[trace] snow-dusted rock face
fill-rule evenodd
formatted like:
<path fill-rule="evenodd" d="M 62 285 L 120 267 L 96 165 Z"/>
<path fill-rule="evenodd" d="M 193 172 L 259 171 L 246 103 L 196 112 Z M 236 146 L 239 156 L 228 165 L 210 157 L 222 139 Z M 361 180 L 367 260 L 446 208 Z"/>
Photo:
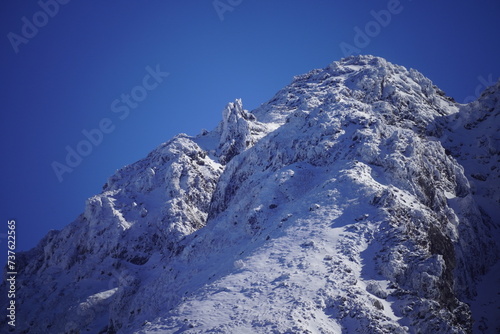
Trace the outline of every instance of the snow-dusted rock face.
<path fill-rule="evenodd" d="M 36 248 L 23 254 L 17 299 L 22 303 L 18 331 L 25 333 L 386 333 L 445 333 L 492 332 L 499 324 L 492 304 L 484 307 L 485 287 L 478 282 L 498 260 L 500 139 L 500 83 L 486 90 L 476 103 L 458 105 L 419 73 L 371 56 L 355 56 L 298 77 L 266 103 L 252 112 L 245 111 L 240 100 L 227 104 L 219 127 L 196 137 L 180 135 L 156 149 L 144 159 L 119 171 L 107 181 L 102 193 L 89 199 L 84 213 L 65 229 L 49 233 Z M 500 279 L 488 275 L 488 282 Z"/>
<path fill-rule="evenodd" d="M 257 121 L 254 115 L 244 110 L 243 108 L 241 99 L 237 99 L 234 103 L 229 103 L 223 111 L 222 118 L 223 118 L 216 131 L 220 133 L 220 136 L 218 150 L 218 155 L 221 162 L 225 163 L 232 159 L 235 156 L 252 146 L 267 132 L 267 127 L 263 124 Z"/>

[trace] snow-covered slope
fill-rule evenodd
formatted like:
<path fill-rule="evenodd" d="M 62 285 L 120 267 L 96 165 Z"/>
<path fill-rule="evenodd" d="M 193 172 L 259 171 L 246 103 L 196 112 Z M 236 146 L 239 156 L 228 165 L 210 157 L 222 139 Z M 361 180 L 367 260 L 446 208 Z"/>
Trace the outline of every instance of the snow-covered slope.
<path fill-rule="evenodd" d="M 487 271 L 498 261 L 500 136 L 500 84 L 490 88 L 473 104 L 458 105 L 419 73 L 371 56 L 355 56 L 297 77 L 265 104 L 251 112 L 244 110 L 240 99 L 227 105 L 218 128 L 195 137 L 180 135 L 157 148 L 144 159 L 120 170 L 107 181 L 102 193 L 89 199 L 84 213 L 64 230 L 50 232 L 35 249 L 23 254 L 18 279 L 19 320 L 17 329 L 24 333 L 382 333 L 444 333 L 491 332 L 499 325 L 489 283 L 498 281 L 498 270 Z"/>

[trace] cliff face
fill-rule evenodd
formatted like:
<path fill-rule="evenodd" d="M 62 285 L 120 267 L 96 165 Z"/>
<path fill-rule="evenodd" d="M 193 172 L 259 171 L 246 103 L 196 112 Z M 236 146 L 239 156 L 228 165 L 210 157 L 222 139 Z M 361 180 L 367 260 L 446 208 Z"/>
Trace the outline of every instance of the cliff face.
<path fill-rule="evenodd" d="M 20 327 L 23 333 L 183 333 L 335 333 L 357 331 L 375 333 L 464 333 L 484 328 L 498 326 L 495 319 L 479 318 L 467 304 L 476 299 L 477 280 L 497 262 L 500 197 L 499 84 L 488 89 L 476 102 L 459 106 L 419 73 L 369 55 L 348 58 L 298 77 L 268 102 L 251 112 L 244 110 L 240 99 L 224 108 L 222 122 L 215 130 L 193 137 L 181 134 L 150 153 L 146 158 L 122 169 L 109 179 L 101 194 L 88 199 L 85 212 L 64 230 L 50 232 L 36 248 L 22 255 L 19 283 Z"/>

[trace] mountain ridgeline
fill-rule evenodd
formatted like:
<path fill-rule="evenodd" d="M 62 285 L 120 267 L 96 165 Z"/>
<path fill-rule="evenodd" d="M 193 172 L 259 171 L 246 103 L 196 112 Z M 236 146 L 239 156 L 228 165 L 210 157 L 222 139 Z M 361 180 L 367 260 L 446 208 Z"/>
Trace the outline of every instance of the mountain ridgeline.
<path fill-rule="evenodd" d="M 251 112 L 244 109 L 240 99 L 225 106 L 219 126 L 194 137 L 181 134 L 161 145 L 139 161 L 121 169 L 108 179 L 101 193 L 87 200 L 85 211 L 62 231 L 50 231 L 34 249 L 18 255 L 17 301 L 18 313 L 16 332 L 23 333 L 432 333 L 492 333 L 500 329 L 493 302 L 500 285 L 486 286 L 487 282 L 498 282 L 500 207 L 500 82 L 484 91 L 477 101 L 467 104 L 458 104 L 421 74 L 373 56 L 353 56 L 299 76 L 267 102 Z M 5 318 L 0 326 L 8 328 Z"/>

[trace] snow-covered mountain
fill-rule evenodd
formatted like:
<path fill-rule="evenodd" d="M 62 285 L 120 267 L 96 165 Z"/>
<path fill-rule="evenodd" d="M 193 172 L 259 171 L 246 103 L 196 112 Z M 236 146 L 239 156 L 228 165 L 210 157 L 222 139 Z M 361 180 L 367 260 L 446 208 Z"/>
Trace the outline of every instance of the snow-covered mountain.
<path fill-rule="evenodd" d="M 159 146 L 145 158 L 120 170 L 105 183 L 102 193 L 87 200 L 85 212 L 63 230 L 50 232 L 35 249 L 20 255 L 17 287 L 18 319 L 15 329 L 20 333 L 428 333 L 493 333 L 500 330 L 499 312 L 500 274 L 499 260 L 500 194 L 500 82 L 486 90 L 477 101 L 466 105 L 456 103 L 420 73 L 371 56 L 353 56 L 297 77 L 265 104 L 250 112 L 245 110 L 240 99 L 226 105 L 218 128 L 193 137 L 182 134 Z"/>

